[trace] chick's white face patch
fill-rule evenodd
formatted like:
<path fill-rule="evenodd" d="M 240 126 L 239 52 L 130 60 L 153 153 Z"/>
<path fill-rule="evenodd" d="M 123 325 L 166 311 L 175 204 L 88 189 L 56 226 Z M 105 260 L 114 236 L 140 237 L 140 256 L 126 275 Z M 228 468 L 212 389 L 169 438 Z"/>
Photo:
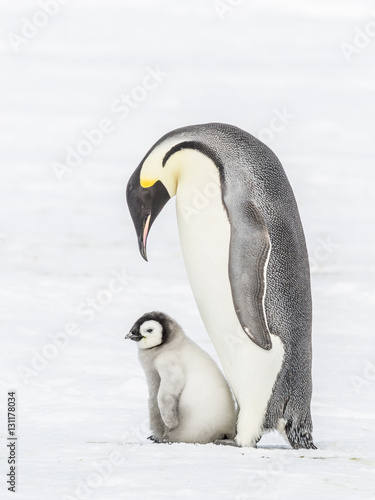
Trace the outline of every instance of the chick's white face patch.
<path fill-rule="evenodd" d="M 140 333 L 143 337 L 138 344 L 139 348 L 143 349 L 147 349 L 161 345 L 162 341 L 162 334 L 163 330 L 162 325 L 158 322 L 154 320 L 149 320 L 145 322 L 140 326 Z"/>

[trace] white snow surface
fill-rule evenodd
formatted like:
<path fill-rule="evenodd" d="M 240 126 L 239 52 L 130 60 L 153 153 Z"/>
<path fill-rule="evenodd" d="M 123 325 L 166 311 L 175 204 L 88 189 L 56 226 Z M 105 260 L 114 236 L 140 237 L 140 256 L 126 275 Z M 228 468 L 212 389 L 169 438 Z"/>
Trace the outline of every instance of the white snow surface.
<path fill-rule="evenodd" d="M 48 0 L 1 2 L 1 70 L 0 297 L 1 311 L 0 497 L 30 500 L 189 499 L 369 499 L 375 496 L 375 446 L 374 233 L 374 158 L 375 18 L 373 2 L 340 0 L 305 2 L 295 0 L 193 1 L 70 0 L 15 52 L 9 40 L 9 33 L 21 34 L 26 18 L 43 24 L 44 15 L 35 15 Z M 313 415 L 316 450 L 292 450 L 277 432 L 263 437 L 256 449 L 181 444 L 157 445 L 148 440 L 147 388 L 134 343 L 123 339 L 133 322 L 146 311 L 161 310 L 175 318 L 193 340 L 218 360 L 197 311 L 182 262 L 173 202 L 167 205 L 152 228 L 148 244 L 149 264 L 141 259 L 125 199 L 126 181 L 153 143 L 166 132 L 184 125 L 216 121 L 234 124 L 261 138 L 268 135 L 269 143 L 282 162 L 293 187 L 301 212 L 311 260 L 314 309 L 313 344 Z M 59 182 L 52 164 L 65 161 L 67 145 L 76 148 L 83 136 L 107 118 L 114 129 Z M 17 390 L 17 493 L 7 491 L 7 392 Z M 130 112 L 116 113 L 111 106 L 123 93 L 132 95 Z M 139 88 L 150 69 L 161 79 L 150 91 Z M 355 47 L 348 62 L 343 53 L 342 42 Z M 69 322 L 78 325 L 74 335 L 61 334 Z M 277 126 L 272 137 L 262 129 Z M 284 124 L 276 117 L 284 113 Z"/>

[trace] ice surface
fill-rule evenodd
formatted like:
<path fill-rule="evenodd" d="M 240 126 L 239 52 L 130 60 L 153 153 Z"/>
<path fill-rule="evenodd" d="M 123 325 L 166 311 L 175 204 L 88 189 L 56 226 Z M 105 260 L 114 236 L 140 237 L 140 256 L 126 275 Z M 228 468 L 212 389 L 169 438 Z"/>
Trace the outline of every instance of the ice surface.
<path fill-rule="evenodd" d="M 375 303 L 374 282 L 374 167 L 373 163 L 375 54 L 373 3 L 368 1 L 299 2 L 295 0 L 233 1 L 69 1 L 15 53 L 9 41 L 9 33 L 20 34 L 26 18 L 31 20 L 46 2 L 13 1 L 1 4 L 1 166 L 0 223 L 1 407 L 0 416 L 1 498 L 14 498 L 6 490 L 6 392 L 18 390 L 18 500 L 85 499 L 236 499 L 374 499 L 375 347 L 373 324 Z M 180 252 L 173 201 L 162 212 L 150 233 L 148 265 L 139 257 L 134 230 L 125 203 L 125 187 L 129 176 L 154 141 L 171 129 L 189 124 L 213 121 L 229 122 L 264 138 L 276 114 L 286 112 L 288 117 L 268 143 L 282 161 L 295 192 L 305 229 L 311 261 L 314 305 L 314 381 L 313 410 L 315 451 L 291 450 L 278 434 L 265 435 L 257 449 L 241 449 L 211 445 L 156 445 L 148 441 L 147 389 L 134 344 L 123 340 L 130 326 L 146 310 L 160 309 L 175 317 L 190 336 L 218 360 L 201 322 L 188 284 Z M 111 120 L 113 131 L 59 183 L 51 164 L 65 161 L 67 145 L 76 148 L 86 130 L 97 128 L 102 120 Z M 133 92 L 140 99 L 126 115 L 112 109 L 121 95 Z M 156 87 L 145 95 L 138 88 L 150 70 L 164 73 Z M 341 48 L 343 41 L 356 48 L 348 63 Z M 61 334 L 70 322 L 78 328 L 73 335 Z M 100 310 L 94 311 L 87 301 L 92 297 Z M 39 358 L 43 350 L 51 359 Z"/>

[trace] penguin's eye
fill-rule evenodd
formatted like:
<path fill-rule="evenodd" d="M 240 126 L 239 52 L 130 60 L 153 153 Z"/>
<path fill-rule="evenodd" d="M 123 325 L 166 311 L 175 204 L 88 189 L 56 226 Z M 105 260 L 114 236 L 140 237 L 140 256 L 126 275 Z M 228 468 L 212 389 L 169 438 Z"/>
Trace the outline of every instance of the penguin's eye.
<path fill-rule="evenodd" d="M 154 329 L 150 328 L 146 330 L 148 332 L 146 333 L 151 333 L 153 330 Z"/>

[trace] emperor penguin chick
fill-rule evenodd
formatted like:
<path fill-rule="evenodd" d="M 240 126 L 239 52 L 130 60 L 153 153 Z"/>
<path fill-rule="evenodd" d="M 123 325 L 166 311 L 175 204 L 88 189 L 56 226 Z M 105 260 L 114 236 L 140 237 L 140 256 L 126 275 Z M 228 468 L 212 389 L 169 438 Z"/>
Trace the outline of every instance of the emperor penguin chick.
<path fill-rule="evenodd" d="M 149 406 L 150 426 L 153 433 L 151 439 L 157 442 L 180 442 L 204 444 L 225 438 L 233 439 L 235 434 L 236 416 L 235 404 L 228 384 L 218 367 L 208 354 L 186 336 L 181 327 L 171 318 L 162 312 L 149 312 L 138 319 L 125 338 L 136 341 L 138 345 L 138 357 L 146 376 L 149 392 Z"/>

